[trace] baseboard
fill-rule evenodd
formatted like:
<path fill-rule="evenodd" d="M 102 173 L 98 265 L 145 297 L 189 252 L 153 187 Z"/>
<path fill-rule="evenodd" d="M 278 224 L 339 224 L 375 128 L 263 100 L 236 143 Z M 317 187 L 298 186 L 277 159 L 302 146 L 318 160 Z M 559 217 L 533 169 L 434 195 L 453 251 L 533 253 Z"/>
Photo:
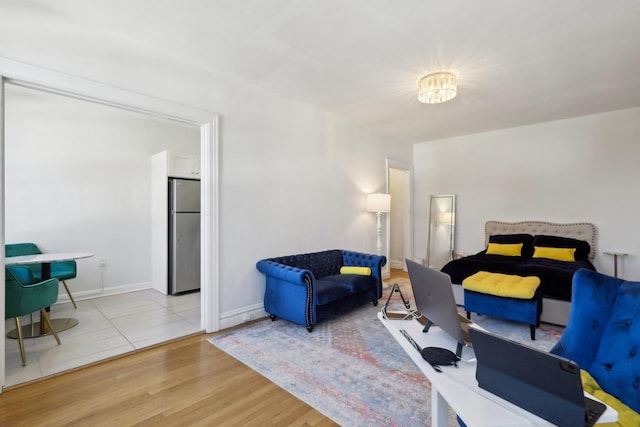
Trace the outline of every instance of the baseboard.
<path fill-rule="evenodd" d="M 115 295 L 149 289 L 151 289 L 151 282 L 144 282 L 129 284 L 113 287 L 105 288 L 104 290 L 100 289 L 81 291 L 76 291 L 74 290 L 72 281 L 68 281 L 67 284 L 76 302 L 88 299 L 107 296 Z M 55 304 L 59 304 L 70 303 L 71 301 L 63 285 L 60 283 L 58 299 Z"/>
<path fill-rule="evenodd" d="M 250 306 L 222 313 L 220 317 L 220 330 L 232 327 L 257 319 L 268 317 L 268 313 L 264 309 L 264 305 L 261 303 Z"/>
<path fill-rule="evenodd" d="M 390 263 L 390 268 L 394 269 L 398 269 L 402 270 L 406 267 L 404 265 L 404 261 L 400 260 L 391 260 Z"/>
<path fill-rule="evenodd" d="M 269 315 L 264 309 L 263 302 L 250 306 L 226 312 L 221 314 L 219 323 L 220 329 L 226 329 L 232 327 L 257 319 L 269 317 Z M 75 301 L 79 301 L 99 297 L 115 295 L 143 290 L 152 289 L 151 282 L 142 282 L 114 287 L 110 287 L 103 290 L 92 290 L 77 292 L 73 290 L 72 283 L 67 283 L 71 291 Z M 59 295 L 56 304 L 62 304 L 71 302 L 63 286 L 61 286 Z"/>

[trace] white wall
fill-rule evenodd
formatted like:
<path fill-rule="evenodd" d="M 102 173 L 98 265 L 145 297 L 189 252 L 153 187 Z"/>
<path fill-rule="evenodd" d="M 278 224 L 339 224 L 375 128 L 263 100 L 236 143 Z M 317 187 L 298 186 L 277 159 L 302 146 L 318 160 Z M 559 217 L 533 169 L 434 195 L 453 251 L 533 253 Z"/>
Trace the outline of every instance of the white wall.
<path fill-rule="evenodd" d="M 264 278 L 255 270 L 255 263 L 261 258 L 335 248 L 343 248 L 372 253 L 376 251 L 375 215 L 365 211 L 365 194 L 384 190 L 385 176 L 385 158 L 392 153 L 398 158 L 398 150 L 405 160 L 410 157 L 410 146 L 400 150 L 393 147 L 381 136 L 311 107 L 276 97 L 268 97 L 256 105 L 243 105 L 240 99 L 228 100 L 232 110 L 223 115 L 223 141 L 221 171 L 221 258 L 223 318 L 228 310 L 263 302 Z"/>
<path fill-rule="evenodd" d="M 415 188 L 415 237 L 416 255 L 425 253 L 426 222 L 429 193 L 456 193 L 456 247 L 458 252 L 476 253 L 484 248 L 484 223 L 488 220 L 518 221 L 523 220 L 541 220 L 557 222 L 593 222 L 598 228 L 598 251 L 594 264 L 602 273 L 613 274 L 613 259 L 602 251 L 626 251 L 631 255 L 621 261 L 619 275 L 630 280 L 640 280 L 640 243 L 636 223 L 640 206 L 640 199 L 636 196 L 640 173 L 638 162 L 640 158 L 640 108 L 631 109 L 418 144 L 414 146 Z"/>
<path fill-rule="evenodd" d="M 75 298 L 129 289 L 150 287 L 150 155 L 168 149 L 184 152 L 199 153 L 199 128 L 82 101 L 8 85 L 6 93 L 6 204 L 6 243 L 35 242 L 44 252 L 93 252 L 95 257 L 78 261 L 79 274 L 71 286 Z M 106 267 L 99 267 L 100 258 L 106 261 Z M 68 299 L 66 293 L 62 291 L 60 300 Z"/>
<path fill-rule="evenodd" d="M 272 94 L 229 78 L 178 65 L 171 61 L 145 60 L 145 52 L 136 52 L 136 61 L 112 61 L 109 55 L 94 57 L 92 61 L 85 61 L 81 53 L 65 50 L 64 46 L 45 47 L 32 42 L 28 48 L 18 49 L 16 45 L 0 46 L 0 54 L 14 59 L 157 97 L 220 114 L 220 163 L 219 168 L 220 204 L 220 309 L 223 327 L 240 320 L 237 313 L 262 306 L 265 280 L 255 268 L 255 263 L 265 257 L 336 248 L 375 252 L 375 216 L 365 210 L 365 193 L 385 190 L 386 158 L 391 157 L 407 163 L 411 162 L 412 148 L 398 144 L 388 138 L 313 107 Z"/>

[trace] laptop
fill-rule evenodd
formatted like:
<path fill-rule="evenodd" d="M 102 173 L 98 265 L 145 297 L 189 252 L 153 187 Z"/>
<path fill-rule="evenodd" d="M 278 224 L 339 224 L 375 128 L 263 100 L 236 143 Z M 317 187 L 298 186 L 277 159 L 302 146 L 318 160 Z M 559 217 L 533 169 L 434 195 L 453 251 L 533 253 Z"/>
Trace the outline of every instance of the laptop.
<path fill-rule="evenodd" d="M 431 269 L 423 265 L 407 259 L 406 262 L 417 310 L 428 319 L 423 331 L 427 332 L 433 323 L 457 341 L 456 356 L 461 357 L 463 346 L 472 344 L 468 331 L 472 322 L 459 314 L 454 298 L 450 276 L 439 271 Z"/>
<path fill-rule="evenodd" d="M 606 409 L 606 405 L 585 396 L 580 377 L 580 370 L 577 364 L 571 360 L 524 345 L 472 327 L 470 333 L 477 361 L 476 376 L 479 387 L 521 407 L 532 413 L 561 427 L 591 427 Z"/>

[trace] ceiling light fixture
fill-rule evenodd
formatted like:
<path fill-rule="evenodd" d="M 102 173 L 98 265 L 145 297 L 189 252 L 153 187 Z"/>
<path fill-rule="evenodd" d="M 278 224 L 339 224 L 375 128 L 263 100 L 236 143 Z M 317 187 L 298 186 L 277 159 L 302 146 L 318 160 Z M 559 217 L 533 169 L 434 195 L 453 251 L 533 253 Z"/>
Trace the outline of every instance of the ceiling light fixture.
<path fill-rule="evenodd" d="M 440 103 L 448 101 L 452 99 L 456 96 L 458 79 L 457 75 L 448 71 L 438 71 L 426 75 L 418 80 L 418 100 L 423 103 L 432 104 Z"/>

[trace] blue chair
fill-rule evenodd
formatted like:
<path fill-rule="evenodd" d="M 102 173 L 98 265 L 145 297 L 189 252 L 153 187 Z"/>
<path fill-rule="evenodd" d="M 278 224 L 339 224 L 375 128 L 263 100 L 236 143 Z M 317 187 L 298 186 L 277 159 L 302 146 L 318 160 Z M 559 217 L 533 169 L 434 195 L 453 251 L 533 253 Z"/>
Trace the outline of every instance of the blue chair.
<path fill-rule="evenodd" d="M 21 354 L 22 364 L 26 366 L 26 356 L 24 347 L 24 343 L 20 321 L 19 317 L 38 311 L 40 311 L 41 321 L 46 323 L 57 341 L 58 345 L 61 343 L 56 331 L 52 326 L 45 308 L 54 304 L 57 300 L 59 287 L 58 280 L 54 278 L 38 283 L 23 283 L 20 279 L 25 280 L 29 280 L 32 274 L 28 267 L 5 267 L 5 319 L 14 318 L 18 337 Z"/>
<path fill-rule="evenodd" d="M 573 360 L 594 379 L 603 391 L 621 402 L 632 410 L 630 415 L 633 420 L 629 425 L 639 425 L 640 395 L 640 282 L 632 282 L 584 269 L 576 272 L 573 277 L 572 304 L 567 326 L 562 336 L 551 352 Z M 620 416 L 622 410 L 612 406 L 618 410 Z"/>
<path fill-rule="evenodd" d="M 68 261 L 51 262 L 51 278 L 55 278 L 61 281 L 74 307 L 77 308 L 75 301 L 65 281 L 75 278 L 77 274 L 77 266 L 74 260 Z M 5 244 L 5 256 L 7 257 L 27 255 L 42 254 L 38 246 L 33 243 L 15 243 L 15 244 Z M 30 282 L 38 281 L 42 280 L 41 264 L 30 264 L 25 266 L 28 266 L 33 275 Z"/>

